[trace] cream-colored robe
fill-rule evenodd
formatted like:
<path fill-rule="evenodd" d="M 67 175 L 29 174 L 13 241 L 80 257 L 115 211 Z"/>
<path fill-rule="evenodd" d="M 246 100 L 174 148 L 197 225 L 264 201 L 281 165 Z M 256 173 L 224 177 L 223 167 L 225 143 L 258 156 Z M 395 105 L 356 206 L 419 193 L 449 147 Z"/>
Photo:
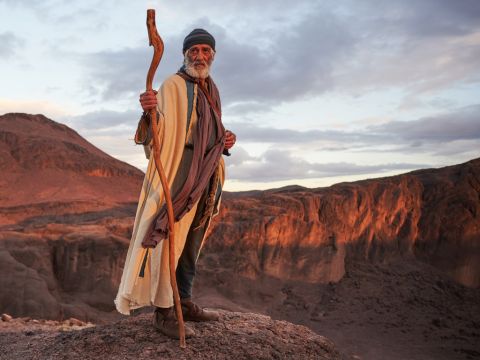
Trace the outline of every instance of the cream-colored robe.
<path fill-rule="evenodd" d="M 148 250 L 148 256 L 143 277 L 138 277 L 146 251 L 141 244 L 145 234 L 164 202 L 164 196 L 161 183 L 155 165 L 153 156 L 150 156 L 148 168 L 145 177 L 141 192 L 132 235 L 117 296 L 115 300 L 116 308 L 120 313 L 128 315 L 132 309 L 152 305 L 160 307 L 173 307 L 173 292 L 170 284 L 168 254 L 168 239 L 164 240 L 153 249 Z M 181 161 L 187 134 L 187 111 L 188 104 L 186 83 L 184 79 L 177 75 L 172 75 L 162 85 L 158 93 L 159 129 L 158 136 L 161 149 L 161 160 L 170 188 L 171 188 Z M 183 250 L 188 232 L 196 212 L 197 204 L 179 221 L 175 223 L 175 267 Z M 188 134 L 196 122 L 196 110 L 197 86 L 195 83 L 193 109 Z M 225 168 L 223 158 L 219 161 L 220 173 L 220 180 L 223 185 Z"/>

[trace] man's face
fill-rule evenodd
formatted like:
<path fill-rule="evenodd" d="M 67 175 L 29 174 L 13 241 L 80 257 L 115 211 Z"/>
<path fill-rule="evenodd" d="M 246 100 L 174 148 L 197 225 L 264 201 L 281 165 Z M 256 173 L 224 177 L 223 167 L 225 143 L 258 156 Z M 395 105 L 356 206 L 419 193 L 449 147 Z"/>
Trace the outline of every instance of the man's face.
<path fill-rule="evenodd" d="M 186 69 L 187 74 L 193 77 L 197 78 L 206 79 L 209 75 L 209 70 L 214 58 L 215 53 L 209 45 L 205 44 L 199 44 L 191 47 L 185 52 L 185 57 L 184 61 Z"/>

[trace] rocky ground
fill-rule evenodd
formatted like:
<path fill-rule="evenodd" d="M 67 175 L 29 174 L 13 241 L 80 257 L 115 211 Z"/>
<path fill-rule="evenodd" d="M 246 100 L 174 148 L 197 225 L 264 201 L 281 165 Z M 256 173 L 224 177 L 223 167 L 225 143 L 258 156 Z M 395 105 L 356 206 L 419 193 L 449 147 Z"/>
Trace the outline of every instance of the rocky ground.
<path fill-rule="evenodd" d="M 0 323 L 0 359 L 83 359 L 197 359 L 340 359 L 340 355 L 330 341 L 305 327 L 282 321 L 274 321 L 270 317 L 254 314 L 221 311 L 221 320 L 217 322 L 191 324 L 196 333 L 195 337 L 187 340 L 187 347 L 183 349 L 179 347 L 179 342 L 168 338 L 155 330 L 151 324 L 151 314 L 142 314 L 132 317 L 128 317 L 111 324 L 92 327 L 87 324 L 80 326 L 51 322 L 43 322 L 20 319 Z"/>
<path fill-rule="evenodd" d="M 188 349 L 180 350 L 176 341 L 165 338 L 150 328 L 151 309 L 145 309 L 128 318 L 112 313 L 105 324 L 90 328 L 91 324 L 72 319 L 62 322 L 22 318 L 0 323 L 0 348 L 5 349 L 0 355 L 0 359 L 87 359 L 100 356 L 110 359 L 122 359 L 156 357 L 167 358 L 230 359 L 235 353 L 234 359 L 305 359 L 338 358 L 344 360 L 471 360 L 480 358 L 480 290 L 465 287 L 452 281 L 436 268 L 411 259 L 397 259 L 389 263 L 350 262 L 346 264 L 346 275 L 340 282 L 327 284 L 309 284 L 298 282 L 287 282 L 265 277 L 254 280 L 236 276 L 220 265 L 215 271 L 201 265 L 194 291 L 197 300 L 202 305 L 231 311 L 222 311 L 222 321 L 217 324 L 193 324 L 198 337 L 188 341 Z M 216 254 L 203 254 L 200 264 L 206 264 Z M 253 314 L 251 312 L 266 314 L 271 317 Z"/>
<path fill-rule="evenodd" d="M 274 318 L 305 325 L 333 341 L 346 359 L 383 360 L 433 360 L 480 359 L 480 289 L 471 289 L 456 283 L 436 268 L 411 259 L 396 259 L 389 263 L 350 262 L 346 264 L 346 275 L 340 282 L 327 284 L 309 284 L 298 282 L 286 282 L 267 277 L 251 280 L 235 276 L 235 281 L 231 280 L 233 275 L 219 267 L 216 271 L 200 270 L 195 290 L 201 303 L 224 308 L 268 314 Z"/>

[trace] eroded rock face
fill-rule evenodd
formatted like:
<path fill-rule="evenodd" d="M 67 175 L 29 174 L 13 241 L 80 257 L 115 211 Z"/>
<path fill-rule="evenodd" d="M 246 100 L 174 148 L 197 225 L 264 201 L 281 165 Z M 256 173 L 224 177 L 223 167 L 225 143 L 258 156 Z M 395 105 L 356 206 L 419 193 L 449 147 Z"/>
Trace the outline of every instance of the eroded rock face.
<path fill-rule="evenodd" d="M 5 275 L 0 278 L 0 305 L 3 311 L 16 316 L 26 315 L 47 319 L 62 319 L 74 317 L 97 322 L 114 309 L 112 298 L 118 287 L 129 241 L 123 232 L 122 221 L 133 222 L 133 217 L 116 218 L 107 218 L 97 224 L 57 224 L 39 228 L 26 228 L 24 232 L 8 231 L 0 233 L 0 272 Z M 130 206 L 126 211 L 131 212 L 135 209 Z"/>
<path fill-rule="evenodd" d="M 227 195 L 221 214 L 215 221 L 214 229 L 208 241 L 208 251 L 217 252 L 228 251 L 239 263 L 238 268 L 247 275 L 255 276 L 259 272 L 285 279 L 299 279 L 303 281 L 318 282 L 338 281 L 344 275 L 344 260 L 346 256 L 366 258 L 373 260 L 382 259 L 386 256 L 410 252 L 418 232 L 416 228 L 420 215 L 421 184 L 413 177 L 409 175 L 381 180 L 337 185 L 329 188 L 312 190 L 299 188 L 282 190 L 274 190 L 245 195 L 237 194 Z"/>
<path fill-rule="evenodd" d="M 422 216 L 418 225 L 419 235 L 415 244 L 415 253 L 419 259 L 432 264 L 451 275 L 456 280 L 466 285 L 476 287 L 480 287 L 480 158 L 463 164 L 433 171 L 425 170 L 415 172 L 414 175 L 420 179 L 424 188 L 422 195 Z"/>
<path fill-rule="evenodd" d="M 339 184 L 326 188 L 315 189 L 291 188 L 241 194 L 227 194 L 220 216 L 215 219 L 212 233 L 206 245 L 207 251 L 221 254 L 220 259 L 245 276 L 253 277 L 261 273 L 284 279 L 320 282 L 338 281 L 343 275 L 345 258 L 385 261 L 398 255 L 418 258 L 445 271 L 460 283 L 477 288 L 480 284 L 480 158 L 464 164 L 435 170 L 426 170 L 393 177 Z"/>

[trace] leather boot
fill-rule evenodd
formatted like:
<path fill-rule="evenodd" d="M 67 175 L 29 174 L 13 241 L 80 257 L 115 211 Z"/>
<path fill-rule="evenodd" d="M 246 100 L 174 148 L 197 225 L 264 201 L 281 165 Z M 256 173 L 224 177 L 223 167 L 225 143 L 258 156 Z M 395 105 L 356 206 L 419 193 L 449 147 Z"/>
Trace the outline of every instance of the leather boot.
<path fill-rule="evenodd" d="M 207 310 L 203 309 L 189 299 L 181 299 L 181 305 L 182 309 L 183 317 L 185 321 L 193 321 L 197 322 L 210 321 L 218 321 L 220 314 L 216 311 Z"/>
<path fill-rule="evenodd" d="M 179 324 L 177 319 L 175 315 L 174 307 L 164 308 L 156 307 L 153 318 L 153 326 L 162 333 L 167 336 L 171 338 L 179 339 Z M 195 334 L 194 330 L 185 323 L 185 336 L 186 338 L 194 336 Z"/>

